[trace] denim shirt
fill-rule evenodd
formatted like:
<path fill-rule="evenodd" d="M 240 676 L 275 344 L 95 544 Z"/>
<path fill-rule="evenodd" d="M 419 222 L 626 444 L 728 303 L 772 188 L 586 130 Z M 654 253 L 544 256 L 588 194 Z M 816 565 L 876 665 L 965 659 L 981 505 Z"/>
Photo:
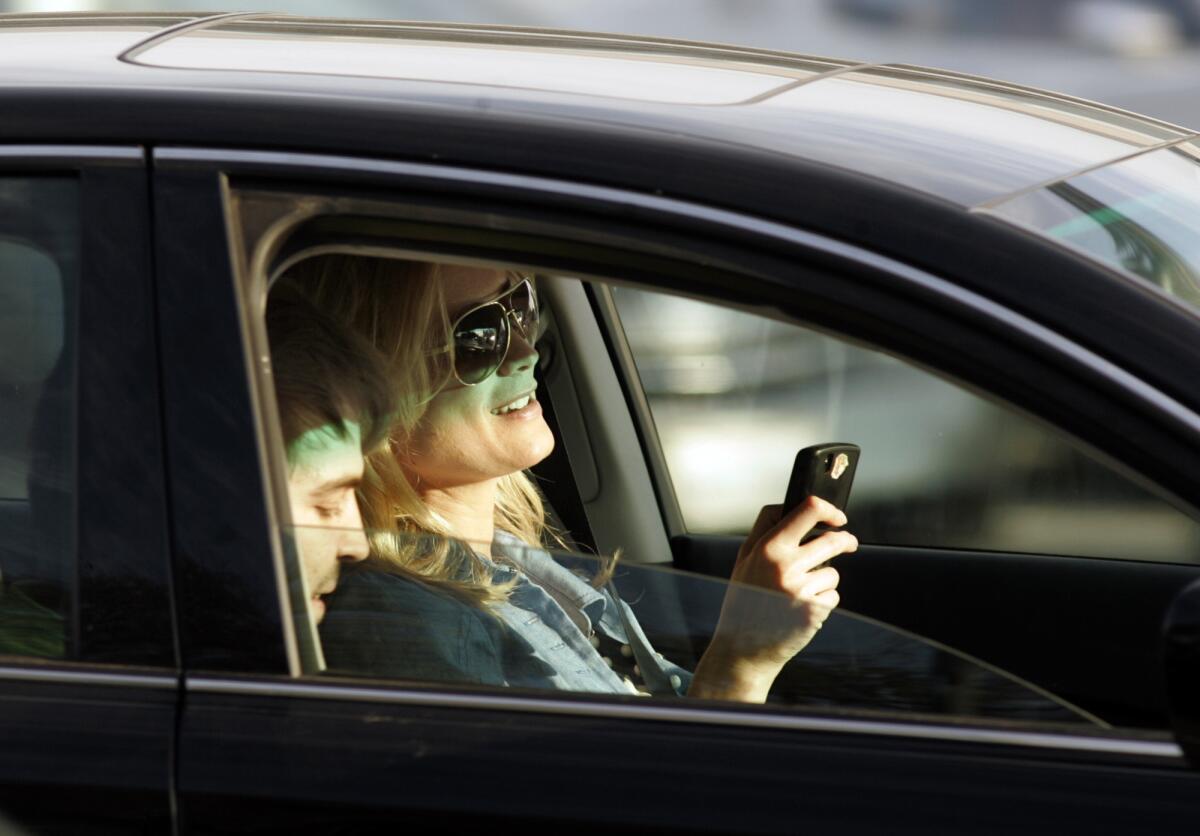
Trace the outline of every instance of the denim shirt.
<path fill-rule="evenodd" d="M 692 674 L 655 653 L 629 606 L 617 596 L 611 585 L 597 591 L 585 578 L 594 572 L 595 562 L 584 557 L 552 556 L 544 549 L 527 546 L 511 535 L 498 531 L 492 548 L 494 558 L 478 555 L 498 583 L 516 579 L 507 602 L 483 610 L 408 578 L 373 570 L 346 571 L 319 630 L 330 671 L 401 679 L 626 694 L 638 693 L 631 684 L 614 673 L 589 640 L 597 633 L 625 646 L 636 661 L 647 689 L 653 694 L 672 695 L 687 693 Z"/>
<path fill-rule="evenodd" d="M 552 687 L 575 691 L 619 693 L 638 693 L 631 683 L 616 675 L 589 640 L 597 632 L 628 648 L 637 663 L 646 687 L 653 694 L 685 694 L 692 675 L 654 651 L 630 607 L 618 597 L 611 584 L 597 590 L 586 579 L 596 570 L 594 559 L 566 556 L 557 559 L 542 548 L 530 547 L 506 532 L 497 532 L 493 545 L 494 560 L 481 556 L 498 583 L 517 578 L 510 600 L 494 609 L 509 630 L 531 646 L 534 657 L 550 665 Z M 523 686 L 520 669 L 510 672 L 510 684 Z"/>

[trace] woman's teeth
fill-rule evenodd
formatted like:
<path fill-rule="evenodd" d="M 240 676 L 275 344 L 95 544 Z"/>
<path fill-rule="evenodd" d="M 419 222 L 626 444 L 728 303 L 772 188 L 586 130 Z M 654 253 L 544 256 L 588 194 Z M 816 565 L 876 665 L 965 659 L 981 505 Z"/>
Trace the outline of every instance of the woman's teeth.
<path fill-rule="evenodd" d="M 497 409 L 492 410 L 492 414 L 501 415 L 524 408 L 532 399 L 532 395 L 527 395 Z"/>

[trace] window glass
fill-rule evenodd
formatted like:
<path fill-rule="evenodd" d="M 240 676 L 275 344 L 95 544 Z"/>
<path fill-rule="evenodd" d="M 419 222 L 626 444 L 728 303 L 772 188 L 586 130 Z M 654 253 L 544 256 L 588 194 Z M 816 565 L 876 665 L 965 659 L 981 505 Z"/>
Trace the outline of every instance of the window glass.
<path fill-rule="evenodd" d="M 1200 208 L 1200 146 L 1193 142 L 1185 143 L 1134 157 L 1020 195 L 988 211 L 1075 248 L 1108 265 L 1143 278 L 1194 307 L 1200 307 L 1200 236 L 1196 221 Z"/>
<path fill-rule="evenodd" d="M 369 540 L 381 549 L 365 562 L 343 565 L 336 581 L 327 581 L 318 607 L 326 676 L 352 676 L 392 680 L 676 699 L 687 697 L 697 666 L 716 630 L 723 603 L 732 588 L 748 608 L 760 613 L 791 612 L 791 603 L 782 595 L 662 568 L 526 545 L 503 533 L 492 544 L 473 544 L 432 536 L 369 532 Z M 784 668 L 767 695 L 768 704 L 798 708 L 876 711 L 1105 727 L 1104 721 L 1030 684 L 941 645 L 843 610 L 830 615 L 814 639 Z M 479 562 L 499 581 L 512 584 L 505 595 L 485 604 L 472 599 L 466 584 L 431 581 L 420 567 L 447 558 Z M 336 537 L 329 529 L 290 529 L 288 541 L 302 545 Z"/>
<path fill-rule="evenodd" d="M 1200 560 L 1200 526 L 1173 507 L 1097 462 L 1048 429 L 896 359 L 784 323 L 707 304 L 619 286 L 613 293 L 646 395 L 687 529 L 699 533 L 744 534 L 760 505 L 782 501 L 796 450 L 813 444 L 838 441 L 856 443 L 863 449 L 848 508 L 850 527 L 863 543 L 1194 562 Z"/>
<path fill-rule="evenodd" d="M 75 373 L 73 307 L 79 264 L 78 202 L 76 184 L 71 180 L 0 177 L 0 428 L 0 595 L 0 655 L 60 657 L 68 654 L 67 631 L 74 566 L 74 452 Z"/>

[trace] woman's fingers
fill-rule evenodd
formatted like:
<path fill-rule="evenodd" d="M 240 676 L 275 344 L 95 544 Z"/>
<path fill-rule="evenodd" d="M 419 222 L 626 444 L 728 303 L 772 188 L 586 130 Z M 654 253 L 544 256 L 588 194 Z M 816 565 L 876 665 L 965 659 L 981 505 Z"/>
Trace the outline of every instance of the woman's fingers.
<path fill-rule="evenodd" d="M 839 528 L 847 523 L 847 518 L 841 510 L 825 500 L 815 496 L 809 496 L 779 522 L 766 536 L 773 542 L 776 538 L 791 545 L 797 545 L 811 529 L 819 523 L 824 523 L 835 528 Z"/>
<path fill-rule="evenodd" d="M 806 555 L 797 562 L 809 569 L 813 569 L 839 555 L 856 552 L 859 544 L 857 538 L 848 531 L 828 532 L 799 548 Z"/>
<path fill-rule="evenodd" d="M 857 538 L 845 531 L 826 532 L 826 533 L 802 546 L 792 546 L 787 556 L 784 577 L 789 578 L 801 575 L 815 569 L 838 555 L 855 552 L 858 546 Z"/>
<path fill-rule="evenodd" d="M 787 580 L 787 587 L 797 596 L 808 598 L 814 598 L 820 594 L 836 588 L 840 580 L 840 576 L 835 568 L 829 566 L 806 572 L 793 573 Z"/>
<path fill-rule="evenodd" d="M 835 589 L 828 589 L 811 598 L 810 600 L 830 610 L 836 609 L 840 602 L 840 593 Z"/>

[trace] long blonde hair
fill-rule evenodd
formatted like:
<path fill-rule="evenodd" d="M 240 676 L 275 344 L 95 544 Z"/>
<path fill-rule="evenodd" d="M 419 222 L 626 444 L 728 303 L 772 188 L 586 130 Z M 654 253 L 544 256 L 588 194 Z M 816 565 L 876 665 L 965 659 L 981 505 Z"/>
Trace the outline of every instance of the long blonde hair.
<path fill-rule="evenodd" d="M 513 584 L 494 584 L 491 572 L 470 548 L 455 547 L 455 533 L 423 503 L 397 459 L 397 451 L 404 451 L 432 399 L 452 378 L 451 327 L 436 263 L 336 253 L 311 257 L 289 268 L 279 282 L 300 289 L 319 309 L 366 337 L 381 356 L 398 397 L 386 447 L 368 452 L 359 498 L 372 549 L 368 564 L 431 584 L 472 603 L 483 605 L 505 600 Z M 544 502 L 532 478 L 523 471 L 500 478 L 494 512 L 494 525 L 530 546 L 563 545 L 562 537 L 547 524 Z"/>

